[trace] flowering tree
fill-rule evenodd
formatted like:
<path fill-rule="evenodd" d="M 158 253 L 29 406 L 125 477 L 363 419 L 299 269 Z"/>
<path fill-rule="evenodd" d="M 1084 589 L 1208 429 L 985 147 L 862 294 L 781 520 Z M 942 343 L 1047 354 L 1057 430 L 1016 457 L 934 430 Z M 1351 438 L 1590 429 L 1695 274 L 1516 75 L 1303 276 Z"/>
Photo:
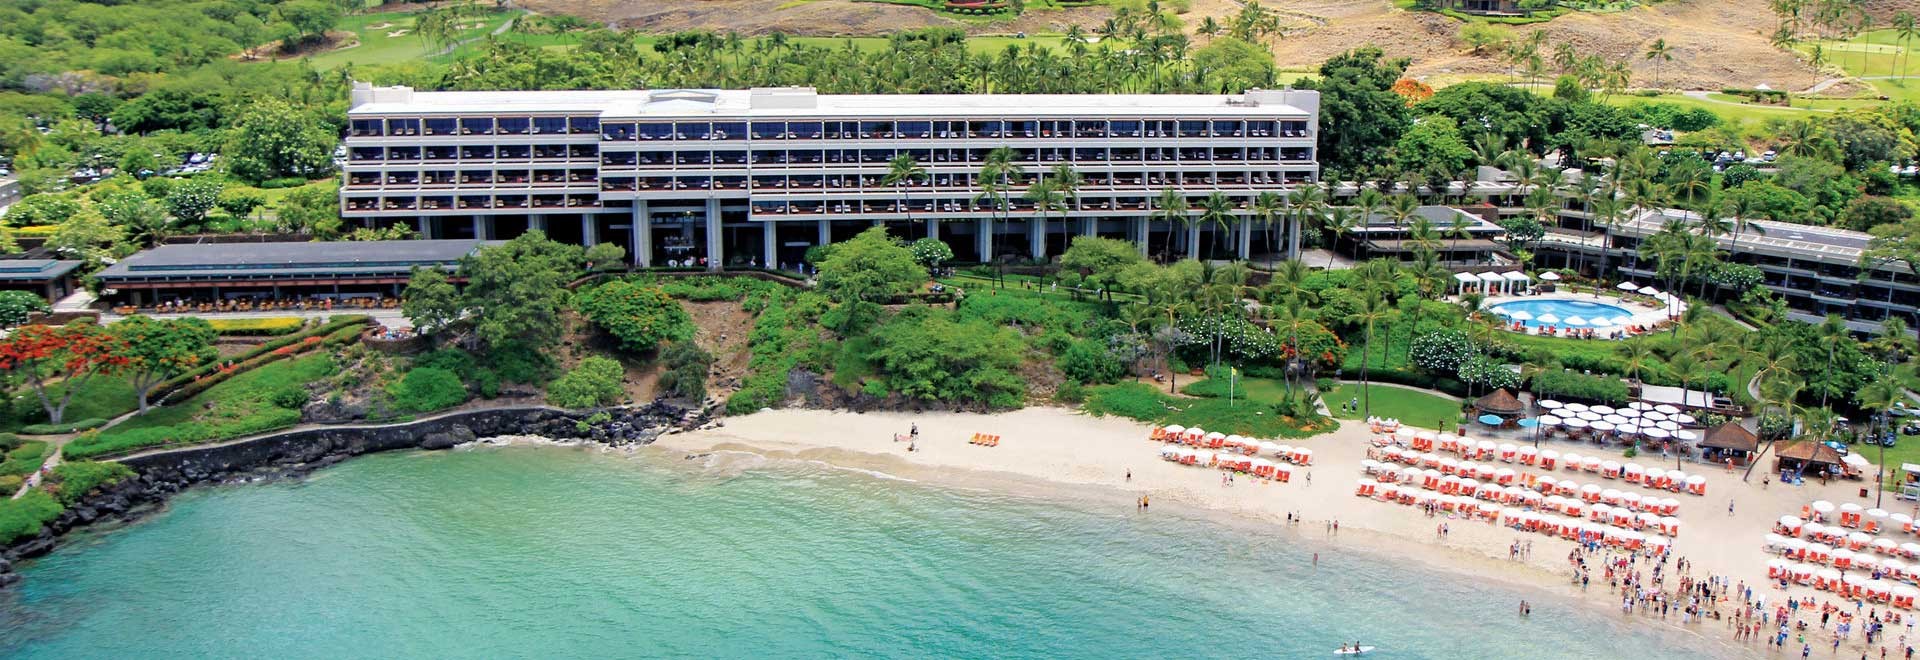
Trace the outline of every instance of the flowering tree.
<path fill-rule="evenodd" d="M 18 328 L 0 340 L 0 368 L 18 376 L 34 391 L 53 424 L 60 424 L 73 394 L 95 375 L 117 371 L 130 361 L 122 352 L 123 342 L 94 323 L 75 323 L 63 326 L 30 325 Z M 49 386 L 56 383 L 63 385 L 57 404 L 47 391 Z"/>
<path fill-rule="evenodd" d="M 214 358 L 216 333 L 205 320 L 194 318 L 171 320 L 160 320 L 135 314 L 107 327 L 113 339 L 118 340 L 119 356 L 126 360 L 124 366 L 130 374 L 132 383 L 138 397 L 139 411 L 144 414 L 149 408 L 149 395 L 153 387 L 164 381 L 194 368 Z"/>

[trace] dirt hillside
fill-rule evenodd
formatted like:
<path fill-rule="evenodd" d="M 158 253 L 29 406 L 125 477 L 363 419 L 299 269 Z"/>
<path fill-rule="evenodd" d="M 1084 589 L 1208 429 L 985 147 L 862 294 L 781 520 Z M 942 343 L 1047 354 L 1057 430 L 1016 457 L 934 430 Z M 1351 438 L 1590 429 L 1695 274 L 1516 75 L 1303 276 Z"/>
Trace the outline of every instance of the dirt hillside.
<path fill-rule="evenodd" d="M 1650 7 L 1612 14 L 1573 12 L 1546 23 L 1515 28 L 1517 34 L 1543 28 L 1550 44 L 1572 42 L 1579 51 L 1632 62 L 1637 83 L 1653 83 L 1656 66 L 1642 57 L 1647 44 L 1664 37 L 1675 55 L 1659 74 L 1664 86 L 1700 89 L 1766 84 L 1777 89 L 1805 89 L 1821 78 L 1795 55 L 1771 47 L 1768 36 L 1774 28 L 1774 19 L 1761 0 L 1671 0 Z M 1063 11 L 1034 11 L 1013 22 L 974 27 L 921 8 L 844 0 L 520 0 L 517 4 L 535 11 L 576 15 L 618 27 L 657 33 L 691 29 L 733 30 L 749 35 L 778 31 L 801 35 L 878 35 L 927 26 L 965 27 L 974 33 L 1057 32 L 1074 23 L 1091 28 L 1111 13 L 1108 8 L 1092 7 Z M 1289 18 L 1288 34 L 1273 44 L 1278 63 L 1287 68 L 1310 68 L 1332 55 L 1361 44 L 1381 44 L 1391 55 L 1412 58 L 1414 75 L 1440 78 L 1506 72 L 1505 65 L 1489 57 L 1472 56 L 1455 38 L 1461 23 L 1438 14 L 1395 9 L 1391 0 L 1269 0 L 1265 3 Z M 1186 24 L 1197 25 L 1203 16 L 1225 17 L 1238 9 L 1238 0 L 1194 0 Z M 1866 7 L 1884 25 L 1894 11 L 1920 11 L 1920 0 L 1868 0 Z"/>

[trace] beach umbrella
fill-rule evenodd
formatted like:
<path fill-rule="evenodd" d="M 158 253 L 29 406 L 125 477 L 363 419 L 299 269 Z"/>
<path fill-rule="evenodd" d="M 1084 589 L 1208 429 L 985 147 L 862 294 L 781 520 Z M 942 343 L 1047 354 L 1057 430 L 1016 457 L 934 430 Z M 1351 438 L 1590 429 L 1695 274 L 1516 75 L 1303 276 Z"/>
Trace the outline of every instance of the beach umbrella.
<path fill-rule="evenodd" d="M 1654 421 L 1663 421 L 1668 419 L 1668 416 L 1664 413 L 1656 411 L 1642 411 L 1640 417 L 1645 420 Z"/>
<path fill-rule="evenodd" d="M 1505 316 L 1510 319 L 1524 321 L 1534 319 L 1534 316 L 1530 313 L 1524 310 L 1514 310 L 1510 312 L 1504 312 Z"/>
<path fill-rule="evenodd" d="M 1590 410 L 1576 413 L 1577 418 L 1590 422 L 1602 419 L 1601 415 Z"/>
<path fill-rule="evenodd" d="M 1632 410 L 1641 411 L 1650 410 L 1653 406 L 1650 404 L 1640 401 L 1635 401 L 1628 404 L 1627 408 Z"/>
<path fill-rule="evenodd" d="M 1616 413 L 1616 409 L 1610 406 L 1604 405 L 1593 405 L 1589 407 L 1590 411 L 1603 415 L 1610 415 Z"/>
<path fill-rule="evenodd" d="M 1589 421 L 1582 419 L 1575 418 L 1573 419 L 1566 419 L 1562 422 L 1565 427 L 1578 429 L 1581 428 L 1587 428 L 1589 425 Z"/>
<path fill-rule="evenodd" d="M 1551 313 L 1547 313 L 1537 317 L 1538 322 L 1545 324 L 1558 324 L 1561 320 L 1558 316 Z"/>
<path fill-rule="evenodd" d="M 1410 427 L 1402 426 L 1394 431 L 1394 434 L 1397 438 L 1409 440 L 1414 438 L 1417 434 L 1416 430 Z"/>
<path fill-rule="evenodd" d="M 1259 443 L 1259 451 L 1274 455 L 1280 451 L 1281 445 L 1268 441 L 1263 441 Z"/>
<path fill-rule="evenodd" d="M 1678 430 L 1673 432 L 1674 437 L 1679 440 L 1688 441 L 1694 441 L 1699 439 L 1699 435 L 1695 432 L 1688 430 Z"/>
<path fill-rule="evenodd" d="M 1681 424 L 1693 424 L 1697 422 L 1696 418 L 1687 414 L 1681 413 L 1681 414 L 1670 415 L 1670 419 Z"/>
<path fill-rule="evenodd" d="M 1548 271 L 1549 272 L 1544 272 L 1539 275 L 1539 279 L 1549 281 L 1557 281 L 1561 279 L 1560 275 L 1556 272 Z"/>
<path fill-rule="evenodd" d="M 1558 417 L 1550 415 L 1544 415 L 1538 418 L 1540 424 L 1550 427 L 1560 425 L 1563 420 Z"/>
<path fill-rule="evenodd" d="M 1563 405 L 1560 401 L 1549 399 L 1537 401 L 1537 405 L 1542 408 L 1549 409 L 1556 409 L 1562 407 Z"/>
<path fill-rule="evenodd" d="M 1489 414 L 1480 416 L 1478 419 L 1481 423 L 1489 425 L 1499 425 L 1504 421 L 1498 416 Z"/>
<path fill-rule="evenodd" d="M 1174 425 L 1170 425 L 1164 428 L 1164 431 L 1168 434 L 1180 434 L 1186 432 L 1186 427 L 1176 424 Z"/>
<path fill-rule="evenodd" d="M 1602 420 L 1600 421 L 1591 421 L 1589 425 L 1592 428 L 1599 431 L 1612 431 L 1616 429 L 1616 426 L 1612 423 Z"/>
<path fill-rule="evenodd" d="M 1656 439 L 1665 439 L 1670 437 L 1671 435 L 1668 431 L 1657 428 L 1643 428 L 1640 432 L 1648 437 Z"/>
<path fill-rule="evenodd" d="M 1570 326 L 1580 326 L 1587 325 L 1588 321 L 1584 318 L 1576 315 L 1564 319 L 1563 324 Z"/>
<path fill-rule="evenodd" d="M 1655 411 L 1670 415 L 1677 414 L 1681 411 L 1676 407 L 1669 404 L 1662 404 L 1655 406 Z"/>
<path fill-rule="evenodd" d="M 1660 429 L 1671 432 L 1679 429 L 1679 425 L 1677 423 L 1670 421 L 1659 421 L 1654 424 L 1654 426 Z"/>
<path fill-rule="evenodd" d="M 1602 420 L 1617 425 L 1621 425 L 1630 423 L 1629 418 L 1618 414 L 1611 414 L 1603 416 Z"/>
<path fill-rule="evenodd" d="M 1525 418 L 1518 420 L 1517 424 L 1523 428 L 1532 428 L 1539 425 L 1540 421 L 1535 418 Z"/>
<path fill-rule="evenodd" d="M 1631 282 L 1624 281 L 1617 284 L 1616 288 L 1623 291 L 1635 291 L 1639 289 L 1639 286 Z"/>
<path fill-rule="evenodd" d="M 1810 507 L 1816 512 L 1824 515 L 1832 513 L 1836 508 L 1834 504 L 1828 501 L 1822 500 L 1818 500 L 1811 503 Z"/>
<path fill-rule="evenodd" d="M 1654 287 L 1646 287 L 1638 290 L 1642 294 L 1647 295 L 1652 297 L 1659 298 L 1665 294 Z"/>
<path fill-rule="evenodd" d="M 1588 405 L 1580 403 L 1569 403 L 1564 406 L 1564 410 L 1571 412 L 1581 412 L 1590 410 Z"/>

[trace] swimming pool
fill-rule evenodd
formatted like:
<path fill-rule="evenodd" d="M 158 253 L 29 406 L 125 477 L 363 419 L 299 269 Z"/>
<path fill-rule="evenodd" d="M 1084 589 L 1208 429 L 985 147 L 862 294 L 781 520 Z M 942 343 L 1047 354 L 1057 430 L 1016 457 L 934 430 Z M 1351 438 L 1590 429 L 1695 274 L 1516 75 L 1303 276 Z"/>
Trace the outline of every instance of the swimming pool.
<path fill-rule="evenodd" d="M 1510 321 L 1518 321 L 1527 327 L 1556 326 L 1562 328 L 1591 328 L 1624 325 L 1616 319 L 1633 317 L 1633 312 L 1620 306 L 1581 300 L 1549 298 L 1545 299 L 1513 301 L 1497 304 L 1487 309 Z M 1525 312 L 1520 318 L 1514 318 L 1516 312 Z"/>

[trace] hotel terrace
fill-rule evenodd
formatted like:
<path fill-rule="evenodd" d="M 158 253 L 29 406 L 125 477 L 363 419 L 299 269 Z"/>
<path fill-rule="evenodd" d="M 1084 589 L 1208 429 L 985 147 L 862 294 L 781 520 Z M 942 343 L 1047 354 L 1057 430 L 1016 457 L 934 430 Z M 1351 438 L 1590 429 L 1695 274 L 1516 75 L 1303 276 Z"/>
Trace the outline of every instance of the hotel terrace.
<path fill-rule="evenodd" d="M 1233 95 L 823 95 L 809 88 L 706 90 L 431 92 L 356 84 L 352 94 L 341 201 L 344 217 L 360 225 L 410 224 L 425 238 L 505 239 L 533 227 L 569 243 L 619 242 L 639 266 L 797 263 L 808 247 L 840 240 L 874 224 L 894 224 L 896 236 L 940 236 L 964 262 L 1015 254 L 1037 258 L 1062 252 L 1071 234 L 1125 237 L 1146 246 L 1174 245 L 1179 256 L 1246 257 L 1251 249 L 1251 199 L 1260 192 L 1316 180 L 1317 91 L 1255 90 Z M 1023 197 L 1024 185 L 1012 185 L 1004 218 L 995 211 L 978 176 L 989 151 L 1010 148 L 1028 183 L 1067 163 L 1084 179 L 1064 210 L 1043 210 Z M 1200 228 L 1149 220 L 1162 189 L 1178 190 L 1196 211 L 1217 190 L 1234 200 L 1232 235 L 1199 241 Z M 926 169 L 926 178 L 897 185 L 884 184 L 891 159 L 907 153 Z"/>

